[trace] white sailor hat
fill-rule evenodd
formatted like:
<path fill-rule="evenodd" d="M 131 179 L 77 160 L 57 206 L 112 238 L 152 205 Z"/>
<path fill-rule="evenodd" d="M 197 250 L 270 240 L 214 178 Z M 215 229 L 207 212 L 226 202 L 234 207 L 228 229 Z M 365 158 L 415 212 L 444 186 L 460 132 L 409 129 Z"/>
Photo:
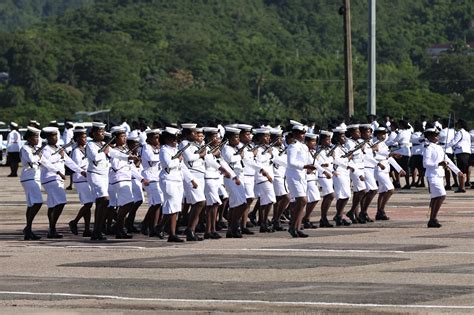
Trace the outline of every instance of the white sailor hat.
<path fill-rule="evenodd" d="M 225 129 L 226 133 L 239 134 L 240 134 L 241 130 L 237 128 L 231 127 L 225 127 Z"/>
<path fill-rule="evenodd" d="M 166 127 L 164 130 L 164 132 L 169 133 L 167 134 L 175 135 L 175 136 L 179 134 L 180 134 L 180 130 L 176 128 L 172 127 Z"/>
<path fill-rule="evenodd" d="M 115 126 L 111 128 L 110 131 L 111 134 L 115 134 L 126 133 L 126 129 L 122 127 L 118 126 Z"/>
<path fill-rule="evenodd" d="M 87 129 L 86 129 L 81 126 L 76 126 L 73 131 L 73 133 L 86 133 L 87 131 Z"/>
<path fill-rule="evenodd" d="M 237 127 L 238 128 L 242 131 L 243 131 L 247 132 L 252 130 L 253 126 L 248 124 L 238 124 Z"/>
<path fill-rule="evenodd" d="M 203 129 L 201 126 L 200 128 L 196 128 L 196 132 L 199 133 L 203 133 Z"/>
<path fill-rule="evenodd" d="M 291 120 L 289 121 L 291 125 L 296 126 L 296 125 L 301 126 L 303 126 L 303 124 L 295 120 Z"/>
<path fill-rule="evenodd" d="M 194 129 L 198 126 L 197 125 L 196 123 L 183 123 L 185 124 L 181 124 L 181 128 L 186 129 Z"/>
<path fill-rule="evenodd" d="M 432 133 L 439 134 L 439 130 L 436 128 L 429 128 L 424 131 L 425 134 L 430 133 Z"/>
<path fill-rule="evenodd" d="M 306 128 L 302 125 L 293 125 L 292 130 L 297 131 L 303 132 L 304 133 L 306 132 Z"/>
<path fill-rule="evenodd" d="M 359 124 L 353 124 L 349 125 L 345 128 L 349 129 L 347 130 L 352 129 L 358 129 L 359 128 Z"/>
<path fill-rule="evenodd" d="M 149 129 L 144 132 L 148 135 L 151 134 L 161 134 L 161 130 L 159 129 Z"/>
<path fill-rule="evenodd" d="M 140 139 L 141 138 L 137 135 L 131 135 L 129 134 L 128 138 L 127 136 L 127 141 L 134 141 L 138 142 Z"/>
<path fill-rule="evenodd" d="M 333 133 L 329 131 L 321 130 L 320 133 L 321 137 L 322 136 L 332 137 Z"/>
<path fill-rule="evenodd" d="M 101 129 L 105 129 L 106 125 L 105 123 L 99 122 L 92 122 L 92 127 Z"/>
<path fill-rule="evenodd" d="M 52 124 L 57 124 L 57 121 L 55 120 L 53 120 L 48 123 Z"/>
<path fill-rule="evenodd" d="M 229 125 L 225 125 L 224 128 L 228 127 L 237 128 L 238 128 L 238 124 L 227 124 Z"/>
<path fill-rule="evenodd" d="M 258 129 L 254 129 L 253 132 L 255 134 L 270 134 L 270 129 L 268 128 L 256 128 Z"/>
<path fill-rule="evenodd" d="M 373 129 L 372 125 L 370 124 L 360 124 L 359 127 L 361 129 Z"/>
<path fill-rule="evenodd" d="M 10 125 L 16 128 L 17 126 L 18 128 L 18 124 L 17 123 L 12 121 L 11 123 L 10 121 Z"/>
<path fill-rule="evenodd" d="M 317 139 L 318 135 L 316 134 L 310 133 L 306 133 L 305 136 L 306 138 L 313 139 Z"/>
<path fill-rule="evenodd" d="M 281 136 L 283 132 L 283 130 L 278 128 L 273 128 L 271 129 L 270 130 L 270 134 L 274 135 L 278 135 Z"/>
<path fill-rule="evenodd" d="M 345 128 L 341 127 L 337 127 L 334 129 L 332 129 L 332 132 L 335 133 L 344 133 L 348 130 Z"/>
<path fill-rule="evenodd" d="M 74 126 L 74 123 L 71 121 L 65 121 L 65 125 Z"/>
<path fill-rule="evenodd" d="M 379 133 L 387 133 L 387 129 L 386 128 L 381 126 L 381 127 L 376 128 L 374 132 Z"/>
<path fill-rule="evenodd" d="M 36 124 L 39 123 L 35 120 L 30 120 L 29 123 L 32 124 Z"/>
<path fill-rule="evenodd" d="M 203 130 L 204 133 L 217 133 L 219 132 L 219 128 L 215 127 L 204 127 Z"/>
<path fill-rule="evenodd" d="M 48 134 L 57 134 L 58 130 L 58 128 L 57 127 L 49 126 L 48 127 L 44 127 L 42 130 L 43 133 Z"/>
<path fill-rule="evenodd" d="M 40 129 L 30 126 L 27 127 L 27 131 L 28 131 L 35 134 L 39 134 L 41 131 Z"/>
<path fill-rule="evenodd" d="M 113 135 L 109 132 L 104 132 L 104 137 L 109 137 L 109 138 Z"/>

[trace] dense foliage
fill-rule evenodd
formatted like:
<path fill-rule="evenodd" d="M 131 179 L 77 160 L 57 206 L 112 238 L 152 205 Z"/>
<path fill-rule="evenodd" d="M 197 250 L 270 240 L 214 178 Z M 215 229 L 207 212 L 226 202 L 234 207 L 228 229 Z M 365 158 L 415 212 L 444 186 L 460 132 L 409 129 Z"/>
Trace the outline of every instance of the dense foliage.
<path fill-rule="evenodd" d="M 11 32 L 0 33 L 0 71 L 10 72 L 10 80 L 0 86 L 0 117 L 5 120 L 16 118 L 23 122 L 32 117 L 42 120 L 73 116 L 75 111 L 111 108 L 113 117 L 125 116 L 170 121 L 223 119 L 253 121 L 259 119 L 313 118 L 323 124 L 331 117 L 343 116 L 344 84 L 342 16 L 337 13 L 342 1 L 312 0 L 121 0 L 72 1 L 24 0 L 8 1 L 0 7 L 0 15 L 12 15 L 11 3 L 20 3 L 32 9 L 21 14 L 33 15 L 38 8 L 43 8 L 35 17 L 50 16 L 45 22 Z M 471 18 L 474 12 L 474 2 L 470 0 L 377 0 L 377 99 L 378 113 L 401 117 L 437 114 L 445 115 L 452 110 L 474 121 L 474 58 L 462 43 L 474 39 Z M 356 116 L 363 117 L 366 111 L 367 85 L 367 0 L 352 0 L 352 15 Z M 426 49 L 434 43 L 457 42 L 451 53 L 433 59 L 426 54 Z M 44 11 L 45 3 L 56 3 L 55 9 Z M 14 28 L 10 18 L 9 23 L 1 27 L 7 31 Z M 20 17 L 17 27 L 25 26 Z M 79 9 L 65 10 L 69 5 Z"/>

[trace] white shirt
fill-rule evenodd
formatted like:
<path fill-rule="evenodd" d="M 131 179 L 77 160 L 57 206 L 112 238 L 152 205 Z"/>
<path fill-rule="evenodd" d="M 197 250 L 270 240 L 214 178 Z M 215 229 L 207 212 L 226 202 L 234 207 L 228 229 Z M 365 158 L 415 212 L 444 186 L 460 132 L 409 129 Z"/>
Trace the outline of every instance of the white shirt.
<path fill-rule="evenodd" d="M 191 182 L 194 178 L 189 171 L 185 164 L 181 162 L 179 158 L 172 158 L 177 154 L 178 150 L 177 148 L 166 145 L 163 145 L 160 150 L 159 156 L 161 165 L 160 180 L 165 181 L 182 181 Z"/>
<path fill-rule="evenodd" d="M 204 159 L 200 157 L 200 154 L 196 152 L 199 150 L 199 146 L 195 142 L 191 142 L 191 144 L 183 153 L 183 160 L 190 172 L 198 176 L 203 177 L 206 171 Z M 183 148 L 190 143 L 188 140 L 183 140 L 178 146 L 178 150 Z"/>
<path fill-rule="evenodd" d="M 159 181 L 159 176 L 161 169 L 159 151 L 161 151 L 157 148 L 153 148 L 150 144 L 146 144 L 146 145 L 142 147 L 141 154 L 141 160 L 143 167 L 142 173 L 143 177 L 151 181 Z"/>
<path fill-rule="evenodd" d="M 82 170 L 87 171 L 88 165 L 89 163 L 85 153 L 85 148 L 74 147 L 76 148 L 72 149 L 71 158 Z M 81 175 L 83 174 L 80 173 L 74 173 L 73 176 L 73 182 L 76 183 L 87 182 L 87 178 Z"/>
<path fill-rule="evenodd" d="M 20 133 L 16 130 L 12 130 L 7 136 L 7 152 L 18 152 L 20 151 L 21 141 L 21 137 Z"/>
<path fill-rule="evenodd" d="M 471 153 L 471 136 L 466 130 L 462 129 L 461 129 L 456 132 L 453 139 L 447 144 L 448 147 L 452 147 L 454 151 L 454 154 L 467 153 Z"/>
<path fill-rule="evenodd" d="M 21 175 L 20 176 L 20 181 L 22 182 L 30 180 L 40 180 L 40 173 L 39 169 L 40 161 L 40 156 L 33 153 L 37 150 L 37 146 L 33 147 L 30 145 L 26 144 L 20 149 L 20 154 L 21 162 L 23 166 Z"/>
<path fill-rule="evenodd" d="M 411 137 L 410 142 L 411 140 L 412 146 L 411 151 L 412 155 L 423 155 L 424 150 L 424 146 L 425 140 L 423 134 L 420 132 L 416 132 L 412 134 Z"/>
<path fill-rule="evenodd" d="M 63 132 L 62 138 L 63 144 L 64 145 L 68 144 L 73 138 L 74 133 L 73 132 L 73 128 L 65 128 Z M 69 153 L 72 151 L 72 147 L 70 146 L 64 150 L 68 153 Z"/>
<path fill-rule="evenodd" d="M 273 152 L 273 160 L 272 158 L 273 165 L 273 169 L 274 177 L 284 178 L 286 172 L 287 160 L 287 156 L 286 152 L 283 152 L 284 148 L 283 147 L 277 148 L 278 147 L 274 147 L 272 148 Z"/>
<path fill-rule="evenodd" d="M 271 158 L 272 160 L 272 154 L 270 153 L 272 149 L 271 147 L 267 150 L 263 147 L 259 147 L 257 150 L 257 154 L 255 157 L 255 164 L 258 169 L 260 169 L 255 172 L 255 182 L 258 184 L 269 180 L 268 179 L 267 177 L 262 175 L 261 170 L 263 169 L 273 179 L 274 176 L 273 171 L 272 163 Z M 265 149 L 266 151 L 264 154 Z"/>
<path fill-rule="evenodd" d="M 74 172 L 82 172 L 82 169 L 65 153 L 62 158 L 60 153 L 53 154 L 58 150 L 58 146 L 47 145 L 42 151 L 41 165 L 40 170 L 41 171 L 40 178 L 42 185 L 54 181 L 64 181 L 57 173 L 59 172 L 64 175 L 65 173 L 65 164 Z"/>
<path fill-rule="evenodd" d="M 393 141 L 399 145 L 401 147 L 396 152 L 404 156 L 411 156 L 411 151 L 410 149 L 412 145 L 411 140 L 411 136 L 412 132 L 408 129 L 400 129 L 398 133 L 398 134 Z"/>
<path fill-rule="evenodd" d="M 298 141 L 296 141 L 288 146 L 287 155 L 287 163 L 286 176 L 289 178 L 302 181 L 306 181 L 306 169 L 303 167 L 308 164 L 309 149 L 306 145 Z"/>
<path fill-rule="evenodd" d="M 236 154 L 238 150 L 238 148 L 237 147 L 233 147 L 227 144 L 223 146 L 221 153 L 222 158 L 227 162 L 231 169 L 235 171 L 238 176 L 243 170 L 244 165 L 240 154 Z"/>
<path fill-rule="evenodd" d="M 447 156 L 444 151 L 442 147 L 432 142 L 428 142 L 425 146 L 425 151 L 423 157 L 423 164 L 426 169 L 425 175 L 427 178 L 438 177 L 444 177 L 445 171 L 443 167 L 438 164 L 443 161 L 447 161 L 448 165 L 451 170 L 457 174 L 461 171 L 454 164 Z"/>
<path fill-rule="evenodd" d="M 87 143 L 86 148 L 86 154 L 88 161 L 88 166 L 87 171 L 91 173 L 95 173 L 101 175 L 107 175 L 109 170 L 109 165 L 108 158 L 104 152 L 99 152 L 99 149 L 105 144 L 102 142 L 98 143 L 93 141 Z"/>

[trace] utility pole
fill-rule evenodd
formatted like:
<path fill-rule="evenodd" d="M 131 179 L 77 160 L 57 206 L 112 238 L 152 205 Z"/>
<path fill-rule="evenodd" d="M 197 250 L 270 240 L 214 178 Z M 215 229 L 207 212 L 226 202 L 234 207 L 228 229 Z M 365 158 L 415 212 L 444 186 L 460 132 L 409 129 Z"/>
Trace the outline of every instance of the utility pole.
<path fill-rule="evenodd" d="M 368 95 L 367 110 L 367 114 L 376 115 L 376 48 L 375 44 L 376 40 L 376 0 L 369 0 L 369 37 L 368 54 L 369 58 L 368 77 Z"/>
<path fill-rule="evenodd" d="M 339 13 L 344 15 L 344 45 L 345 67 L 345 91 L 346 119 L 351 118 L 354 114 L 353 86 L 352 65 L 351 33 L 350 6 L 350 0 L 343 0 L 343 5 L 340 9 Z"/>

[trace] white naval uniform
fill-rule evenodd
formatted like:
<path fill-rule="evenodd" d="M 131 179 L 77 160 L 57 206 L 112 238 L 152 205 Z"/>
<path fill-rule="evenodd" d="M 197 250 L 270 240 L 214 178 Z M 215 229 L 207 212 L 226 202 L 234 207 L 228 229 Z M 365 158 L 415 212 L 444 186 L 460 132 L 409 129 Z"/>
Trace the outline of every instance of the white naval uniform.
<path fill-rule="evenodd" d="M 20 149 L 20 154 L 21 162 L 23 166 L 22 172 L 20 176 L 20 181 L 24 190 L 26 198 L 27 206 L 30 207 L 35 204 L 39 204 L 43 203 L 41 191 L 40 176 L 39 164 L 40 166 L 40 159 L 39 155 L 34 154 L 37 148 L 27 144 L 26 144 Z"/>
<path fill-rule="evenodd" d="M 351 172 L 348 168 L 349 167 L 355 168 L 354 163 L 346 157 L 346 158 L 342 157 L 347 153 L 341 145 L 338 145 L 334 152 L 334 164 L 335 174 L 333 178 L 336 200 L 343 199 L 347 199 L 351 197 L 351 184 L 350 180 Z"/>
<path fill-rule="evenodd" d="M 20 152 L 21 142 L 21 137 L 20 133 L 16 130 L 14 129 L 9 132 L 7 136 L 7 152 Z"/>
<path fill-rule="evenodd" d="M 98 143 L 93 141 L 87 143 L 86 148 L 86 155 L 88 160 L 87 177 L 88 182 L 91 188 L 93 194 L 96 199 L 109 196 L 108 191 L 109 177 L 108 179 L 109 165 L 108 158 L 104 152 L 99 152 L 99 149 L 105 144 L 102 142 Z"/>
<path fill-rule="evenodd" d="M 430 198 L 434 198 L 446 195 L 446 192 L 444 186 L 444 179 L 445 171 L 443 167 L 438 165 L 440 162 L 445 161 L 447 162 L 448 166 L 454 173 L 458 174 L 461 171 L 457 167 L 446 155 L 442 147 L 437 144 L 429 142 L 425 146 L 425 150 L 423 158 L 423 164 L 426 169 L 425 175 L 428 181 L 430 192 Z"/>
<path fill-rule="evenodd" d="M 281 196 L 289 194 L 288 193 L 285 176 L 287 164 L 287 156 L 286 152 L 279 151 L 284 149 L 280 148 L 273 147 L 273 175 L 274 173 L 273 182 L 273 186 L 276 197 Z"/>
<path fill-rule="evenodd" d="M 245 148 L 243 151 L 243 164 L 244 166 L 243 171 L 246 195 L 246 198 L 256 198 L 255 191 L 255 178 L 257 170 L 257 166 L 256 166 L 254 153 L 251 149 Z M 245 145 L 241 142 L 238 147 L 239 149 Z"/>
<path fill-rule="evenodd" d="M 321 193 L 323 197 L 330 194 L 334 193 L 333 180 L 333 176 L 332 178 L 334 168 L 333 164 L 334 160 L 333 156 L 329 156 L 327 155 L 330 148 L 323 148 L 318 157 L 318 163 L 321 165 L 326 164 L 330 165 L 326 167 L 322 167 L 318 171 L 318 182 L 321 188 Z M 332 175 L 328 179 L 324 173 L 325 171 Z"/>
<path fill-rule="evenodd" d="M 206 200 L 206 205 L 211 206 L 216 204 L 221 205 L 222 203 L 220 196 L 219 190 L 222 185 L 222 181 L 221 174 L 219 170 L 220 167 L 223 167 L 226 171 L 230 173 L 231 179 L 237 175 L 235 173 L 224 160 L 218 158 L 213 154 L 209 153 L 204 156 L 205 166 L 205 189 L 204 189 Z"/>
<path fill-rule="evenodd" d="M 161 190 L 159 183 L 159 177 L 161 169 L 160 162 L 159 149 L 154 149 L 151 145 L 147 144 L 142 147 L 141 154 L 141 160 L 143 168 L 142 172 L 142 176 L 149 181 L 149 185 L 144 187 L 144 188 L 147 193 L 148 204 L 150 207 L 156 205 L 161 205 L 163 200 L 163 193 Z"/>
<path fill-rule="evenodd" d="M 306 197 L 307 193 L 307 178 L 306 169 L 303 167 L 308 164 L 309 149 L 303 142 L 296 141 L 288 146 L 287 155 L 287 162 L 286 177 L 289 190 L 291 198 Z"/>
<path fill-rule="evenodd" d="M 378 188 L 375 176 L 375 168 L 377 168 L 378 162 L 375 158 L 374 152 L 370 146 L 375 142 L 370 141 L 362 147 L 363 156 L 364 160 L 364 176 L 365 180 L 364 180 L 366 187 L 366 192 L 373 190 L 378 190 Z"/>
<path fill-rule="evenodd" d="M 262 175 L 262 170 L 266 171 L 270 178 L 274 178 L 272 162 L 272 155 L 270 151 L 273 148 L 269 148 L 267 151 L 264 147 L 259 147 L 257 150 L 257 154 L 255 157 L 255 165 L 256 169 L 255 174 L 255 190 L 257 195 L 260 199 L 260 205 L 263 206 L 277 202 L 274 189 L 273 184 L 269 181 L 267 177 Z"/>
<path fill-rule="evenodd" d="M 395 143 L 397 143 L 400 147 L 399 149 L 395 151 L 397 153 L 403 156 L 407 156 L 410 157 L 411 155 L 411 149 L 410 149 L 412 145 L 411 141 L 411 137 L 412 133 L 410 129 L 400 129 L 397 135 L 393 141 Z"/>
<path fill-rule="evenodd" d="M 190 204 L 194 204 L 207 200 L 204 193 L 205 187 L 205 179 L 204 179 L 206 170 L 204 161 L 196 151 L 199 150 L 199 146 L 193 141 L 190 146 L 183 152 L 183 161 L 198 184 L 198 186 L 195 190 L 190 182 L 184 183 L 184 188 L 186 203 Z M 187 145 L 190 141 L 184 140 L 179 144 L 178 149 L 181 149 Z"/>
<path fill-rule="evenodd" d="M 95 199 L 89 184 L 86 177 L 85 177 L 80 173 L 73 173 L 72 179 L 78 193 L 80 201 L 82 205 L 89 203 L 93 203 Z M 72 148 L 71 158 L 83 171 L 87 171 L 88 165 L 88 161 L 85 152 L 85 148 L 82 149 L 78 147 Z"/>
<path fill-rule="evenodd" d="M 163 145 L 160 150 L 159 156 L 161 165 L 160 178 L 160 186 L 163 193 L 162 214 L 172 214 L 181 212 L 184 189 L 183 182 L 189 183 L 194 179 L 185 164 L 181 162 L 179 158 L 173 159 L 173 156 L 178 152 L 177 148 L 166 145 Z"/>
<path fill-rule="evenodd" d="M 352 166 L 355 170 L 349 174 L 352 182 L 352 189 L 355 193 L 366 189 L 365 182 L 360 179 L 360 175 L 364 175 L 364 155 L 360 148 L 352 154 Z M 355 140 L 348 138 L 345 144 L 345 151 L 347 152 L 351 150 L 362 141 L 361 139 Z"/>
<path fill-rule="evenodd" d="M 62 135 L 61 140 L 62 138 L 63 145 L 67 145 L 73 138 L 74 134 L 73 130 L 75 129 L 73 128 L 65 128 Z M 68 146 L 65 150 L 66 153 L 69 154 L 72 152 L 72 146 Z"/>
<path fill-rule="evenodd" d="M 307 198 L 308 203 L 316 202 L 317 201 L 321 200 L 321 196 L 318 184 L 318 169 L 314 170 L 311 170 L 308 174 L 308 170 L 306 175 L 307 187 Z M 312 164 L 316 166 L 320 166 L 317 160 L 315 161 L 312 155 L 317 153 L 316 152 L 315 150 L 309 150 L 308 153 L 308 159 L 306 164 Z"/>
<path fill-rule="evenodd" d="M 67 203 L 66 194 L 64 187 L 64 181 L 57 173 L 65 174 L 65 164 L 74 172 L 82 172 L 82 170 L 66 153 L 62 158 L 60 153 L 53 154 L 60 147 L 47 145 L 42 151 L 43 154 L 41 159 L 40 178 L 42 184 L 47 194 L 47 199 L 46 201 L 48 208 L 52 208 L 58 205 Z"/>
<path fill-rule="evenodd" d="M 394 186 L 390 177 L 390 165 L 398 172 L 402 170 L 401 166 L 396 162 L 396 160 L 389 156 L 391 152 L 389 148 L 385 142 L 380 142 L 378 145 L 378 151 L 376 152 L 375 159 L 385 167 L 383 170 L 378 166 L 375 167 L 375 177 L 378 183 L 378 192 L 381 193 L 389 191 L 394 189 Z"/>
<path fill-rule="evenodd" d="M 229 207 L 234 208 L 246 203 L 246 191 L 243 171 L 244 165 L 240 154 L 236 154 L 238 149 L 227 144 L 222 147 L 221 155 L 224 160 L 235 173 L 239 179 L 241 183 L 240 185 L 237 185 L 234 180 L 228 178 L 224 178 L 224 183 L 227 190 L 229 194 Z"/>
<path fill-rule="evenodd" d="M 462 129 L 461 129 L 456 132 L 453 139 L 447 144 L 448 147 L 452 147 L 454 151 L 454 154 L 468 153 L 469 155 L 471 152 L 471 139 L 470 135 L 466 130 Z"/>

